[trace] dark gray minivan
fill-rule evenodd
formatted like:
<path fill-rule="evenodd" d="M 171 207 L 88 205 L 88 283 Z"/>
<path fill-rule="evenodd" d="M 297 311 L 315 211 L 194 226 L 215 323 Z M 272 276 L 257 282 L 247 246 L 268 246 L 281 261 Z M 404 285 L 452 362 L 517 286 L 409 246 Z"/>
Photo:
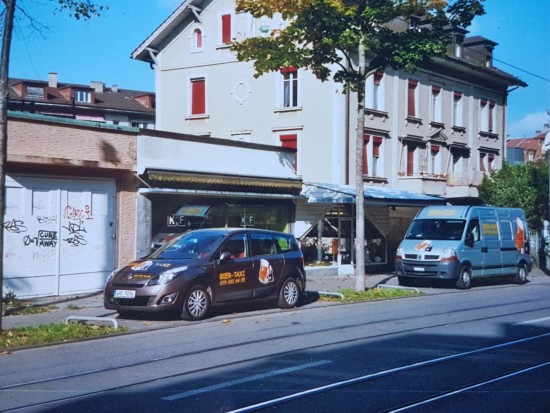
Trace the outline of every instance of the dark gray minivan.
<path fill-rule="evenodd" d="M 279 232 L 255 229 L 236 229 L 219 228 L 192 231 L 172 241 L 150 255 L 114 271 L 107 281 L 104 292 L 104 308 L 115 310 L 121 314 L 149 312 L 178 312 L 185 320 L 199 320 L 206 316 L 212 305 L 216 305 L 264 299 L 276 299 L 280 308 L 291 308 L 297 305 L 306 285 L 303 255 L 293 235 Z"/>

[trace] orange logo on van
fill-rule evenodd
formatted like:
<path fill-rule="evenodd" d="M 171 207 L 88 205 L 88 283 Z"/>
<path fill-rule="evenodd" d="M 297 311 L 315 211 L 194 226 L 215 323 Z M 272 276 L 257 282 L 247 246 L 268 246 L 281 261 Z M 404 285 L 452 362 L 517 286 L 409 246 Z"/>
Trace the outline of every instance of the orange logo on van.
<path fill-rule="evenodd" d="M 415 248 L 415 249 L 419 251 L 422 250 L 426 249 L 431 246 L 431 242 L 429 241 L 422 241 L 422 242 L 416 245 Z"/>

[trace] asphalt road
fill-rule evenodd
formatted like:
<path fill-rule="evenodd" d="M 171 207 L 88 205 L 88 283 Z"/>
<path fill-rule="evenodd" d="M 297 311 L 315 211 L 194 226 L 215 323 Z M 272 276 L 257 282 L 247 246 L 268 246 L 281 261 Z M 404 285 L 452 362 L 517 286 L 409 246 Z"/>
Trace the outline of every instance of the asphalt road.
<path fill-rule="evenodd" d="M 247 314 L 242 317 L 220 318 L 158 330 L 82 342 L 16 351 L 0 359 L 0 410 L 32 412 L 242 412 L 249 411 L 272 412 L 369 412 L 392 411 L 423 412 L 549 412 L 550 405 L 550 279 L 541 278 L 525 285 L 505 284 L 485 285 L 466 291 L 446 290 L 444 294 L 369 303 L 304 307 L 294 310 Z"/>

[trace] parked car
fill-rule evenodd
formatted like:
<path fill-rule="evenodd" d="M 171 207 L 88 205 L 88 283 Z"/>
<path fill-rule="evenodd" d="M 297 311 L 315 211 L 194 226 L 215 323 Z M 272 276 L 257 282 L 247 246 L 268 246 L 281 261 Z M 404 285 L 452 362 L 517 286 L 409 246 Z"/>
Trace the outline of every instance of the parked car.
<path fill-rule="evenodd" d="M 276 300 L 280 308 L 291 308 L 296 306 L 306 286 L 306 278 L 302 253 L 296 240 L 291 234 L 255 229 L 235 229 L 220 228 L 196 230 L 186 233 L 168 243 L 147 257 L 133 262 L 113 272 L 107 281 L 104 293 L 104 307 L 121 313 L 152 312 L 178 312 L 185 320 L 198 320 L 206 317 L 212 305 L 271 299 Z"/>
<path fill-rule="evenodd" d="M 467 289 L 471 287 L 472 279 L 486 277 L 511 277 L 518 283 L 523 284 L 527 282 L 527 276 L 532 268 L 532 261 L 530 256 L 527 221 L 523 210 L 515 208 L 507 208 L 468 206 L 433 206 L 422 209 L 414 219 L 396 253 L 395 267 L 400 285 L 409 285 L 416 280 L 445 279 L 455 281 L 458 288 Z"/>

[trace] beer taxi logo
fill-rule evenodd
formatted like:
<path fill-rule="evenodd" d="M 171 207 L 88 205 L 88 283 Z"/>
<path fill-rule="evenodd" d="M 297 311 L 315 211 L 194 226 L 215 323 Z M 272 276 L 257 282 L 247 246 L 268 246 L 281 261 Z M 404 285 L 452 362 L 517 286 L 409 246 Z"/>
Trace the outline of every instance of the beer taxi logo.
<path fill-rule="evenodd" d="M 268 284 L 273 282 L 274 280 L 273 274 L 273 270 L 271 266 L 267 260 L 261 258 L 260 262 L 259 281 L 263 284 Z"/>
<path fill-rule="evenodd" d="M 516 218 L 516 223 L 515 244 L 517 249 L 523 253 L 524 253 L 525 244 L 526 238 L 526 234 L 524 222 L 519 218 Z"/>
<path fill-rule="evenodd" d="M 417 251 L 426 250 L 424 251 L 429 251 L 432 249 L 432 245 L 431 241 L 429 241 L 425 240 L 415 246 L 415 248 Z"/>
<path fill-rule="evenodd" d="M 153 264 L 153 262 L 149 260 L 141 263 L 139 263 L 132 265 L 131 269 L 134 271 L 145 271 L 149 269 Z"/>

